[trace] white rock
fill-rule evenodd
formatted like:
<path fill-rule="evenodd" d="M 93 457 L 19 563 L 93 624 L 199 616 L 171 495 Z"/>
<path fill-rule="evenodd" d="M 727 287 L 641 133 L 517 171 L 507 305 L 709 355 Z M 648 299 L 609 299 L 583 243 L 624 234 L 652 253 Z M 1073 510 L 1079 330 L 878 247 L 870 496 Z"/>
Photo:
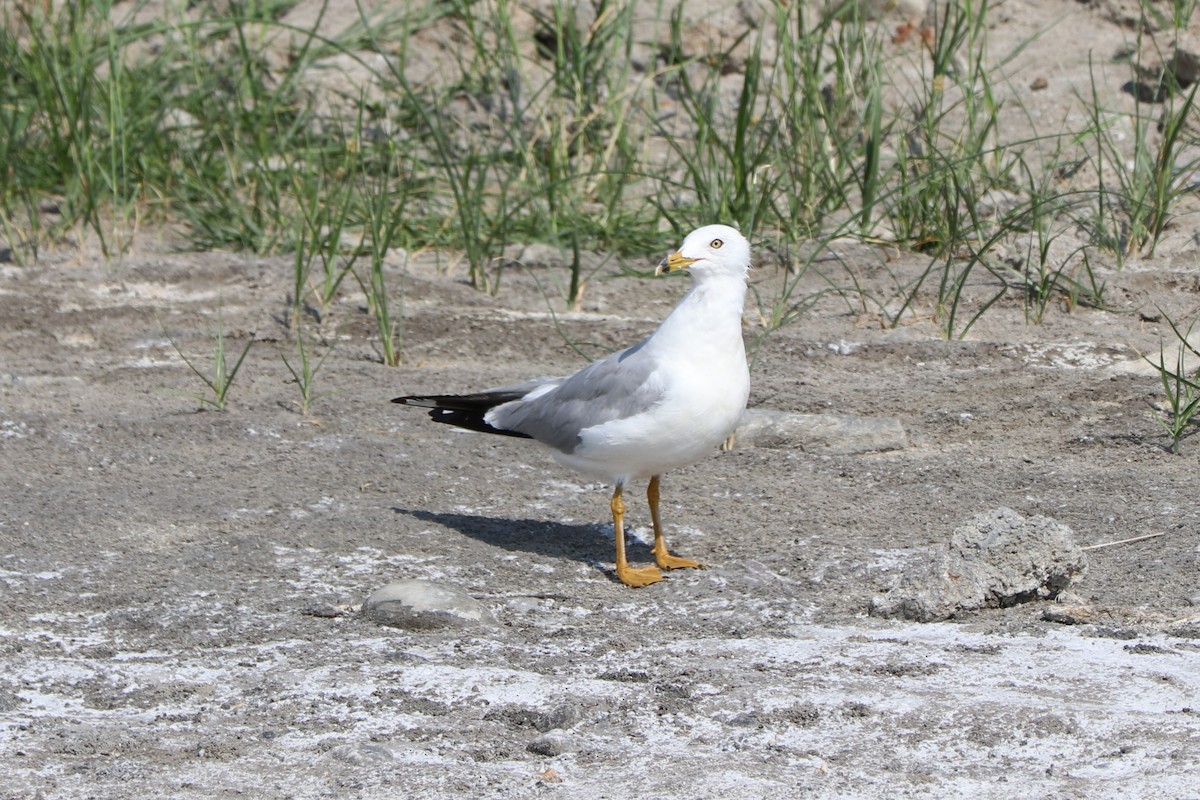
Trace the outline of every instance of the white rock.
<path fill-rule="evenodd" d="M 1053 599 L 1066 590 L 1086 572 L 1087 561 L 1070 528 L 1044 516 L 1024 517 L 1004 507 L 978 514 L 957 527 L 946 544 L 933 547 L 926 560 L 915 564 L 898 576 L 886 594 L 871 599 L 870 610 L 871 615 L 931 622 L 953 618 L 958 612 L 1009 606 L 1040 599 Z"/>
<path fill-rule="evenodd" d="M 351 743 L 337 746 L 330 750 L 326 757 L 331 759 L 358 766 L 366 766 L 372 764 L 380 764 L 393 761 L 395 757 L 391 750 L 384 745 L 368 743 Z"/>
<path fill-rule="evenodd" d="M 380 624 L 413 630 L 422 630 L 496 624 L 494 616 L 483 604 L 464 592 L 428 581 L 416 579 L 407 579 L 394 582 L 373 592 L 363 604 L 363 613 Z"/>

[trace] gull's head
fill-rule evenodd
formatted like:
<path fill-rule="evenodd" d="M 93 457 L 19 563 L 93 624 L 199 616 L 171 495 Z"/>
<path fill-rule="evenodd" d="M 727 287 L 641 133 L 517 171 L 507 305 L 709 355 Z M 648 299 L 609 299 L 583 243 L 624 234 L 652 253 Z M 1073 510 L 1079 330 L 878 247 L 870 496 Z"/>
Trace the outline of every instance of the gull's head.
<path fill-rule="evenodd" d="M 710 225 L 695 230 L 687 236 L 679 249 L 670 255 L 659 264 L 656 274 L 669 273 L 688 269 L 696 278 L 721 275 L 744 278 L 750 266 L 750 245 L 746 238 L 733 228 L 725 225 Z"/>

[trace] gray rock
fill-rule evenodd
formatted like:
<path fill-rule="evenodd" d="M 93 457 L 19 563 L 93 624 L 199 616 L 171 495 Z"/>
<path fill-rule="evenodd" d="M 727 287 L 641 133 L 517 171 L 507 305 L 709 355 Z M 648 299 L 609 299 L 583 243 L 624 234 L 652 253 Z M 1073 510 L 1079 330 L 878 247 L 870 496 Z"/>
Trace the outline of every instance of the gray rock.
<path fill-rule="evenodd" d="M 976 515 L 955 530 L 946 545 L 937 546 L 926 561 L 916 564 L 899 577 L 885 594 L 871 599 L 870 610 L 871 615 L 929 622 L 949 619 L 958 612 L 990 607 L 1006 607 L 1038 599 L 1053 598 L 1065 590 L 1087 570 L 1085 554 L 1076 543 L 1071 529 L 1047 517 L 1037 516 L 1026 518 L 1006 507 Z"/>
<path fill-rule="evenodd" d="M 561 267 L 564 263 L 563 253 L 559 248 L 549 244 L 536 242 L 523 245 L 520 249 L 520 254 L 514 259 L 525 265 L 530 266 Z"/>
<path fill-rule="evenodd" d="M 908 446 L 907 434 L 898 419 L 886 417 L 863 417 L 844 415 L 805 414 L 756 409 L 749 409 L 745 414 L 736 431 L 735 445 L 771 448 L 794 447 L 805 451 L 833 455 L 848 455 L 860 453 L 902 449 Z"/>
<path fill-rule="evenodd" d="M 539 713 L 534 717 L 533 722 L 536 729 L 541 732 L 548 732 L 553 730 L 570 728 L 579 722 L 581 718 L 581 712 L 575 705 L 567 703 Z"/>
<path fill-rule="evenodd" d="M 533 740 L 527 745 L 527 751 L 538 755 L 549 756 L 556 756 L 570 751 L 574 749 L 569 738 L 562 733 L 548 733 Z"/>
<path fill-rule="evenodd" d="M 394 754 L 389 748 L 383 745 L 368 743 L 350 743 L 337 746 L 331 749 L 328 754 L 329 758 L 346 763 L 361 766 L 389 762 L 394 760 Z"/>
<path fill-rule="evenodd" d="M 11 690 L 7 687 L 0 687 L 0 713 L 7 713 L 13 711 L 26 701 L 19 697 Z"/>
<path fill-rule="evenodd" d="M 579 707 L 572 702 L 565 702 L 551 709 L 539 710 L 517 705 L 502 706 L 491 710 L 483 717 L 486 720 L 503 722 L 514 727 L 534 727 L 540 734 L 572 727 L 583 718 Z"/>
<path fill-rule="evenodd" d="M 373 592 L 363 604 L 363 613 L 377 623 L 412 630 L 426 630 L 496 624 L 495 618 L 485 606 L 462 591 L 424 580 L 408 579 L 394 582 Z"/>

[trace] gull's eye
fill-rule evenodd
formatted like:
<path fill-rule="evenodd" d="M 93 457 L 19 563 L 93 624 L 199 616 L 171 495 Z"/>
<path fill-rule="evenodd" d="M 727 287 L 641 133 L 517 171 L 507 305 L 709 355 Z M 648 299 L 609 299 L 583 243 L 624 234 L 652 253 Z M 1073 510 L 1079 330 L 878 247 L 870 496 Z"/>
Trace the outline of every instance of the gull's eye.
<path fill-rule="evenodd" d="M 723 240 L 718 238 L 711 241 L 709 246 L 713 249 L 720 249 L 724 244 Z"/>

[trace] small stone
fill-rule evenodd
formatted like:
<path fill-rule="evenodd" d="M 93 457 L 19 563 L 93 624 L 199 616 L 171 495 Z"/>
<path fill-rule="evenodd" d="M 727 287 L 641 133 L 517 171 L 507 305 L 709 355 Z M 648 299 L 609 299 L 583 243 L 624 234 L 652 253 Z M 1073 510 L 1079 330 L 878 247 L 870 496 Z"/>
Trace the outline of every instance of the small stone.
<path fill-rule="evenodd" d="M 527 266 L 552 267 L 561 267 L 564 263 L 563 253 L 559 248 L 549 244 L 535 242 L 524 245 L 516 260 Z"/>
<path fill-rule="evenodd" d="M 533 723 L 536 729 L 541 732 L 547 732 L 557 729 L 565 729 L 571 727 L 580 721 L 581 713 L 575 705 L 565 704 L 538 714 L 533 718 Z"/>
<path fill-rule="evenodd" d="M 1063 606 L 1084 606 L 1088 605 L 1088 601 L 1081 596 L 1068 590 L 1062 590 L 1053 598 L 1056 603 Z"/>
<path fill-rule="evenodd" d="M 0 713 L 7 713 L 16 709 L 24 700 L 20 698 L 6 687 L 0 687 Z"/>
<path fill-rule="evenodd" d="M 523 596 L 510 599 L 507 601 L 506 606 L 509 611 L 515 614 L 542 613 L 547 611 L 552 607 L 550 601 L 543 598 Z"/>
<path fill-rule="evenodd" d="M 324 602 L 313 602 L 301 608 L 300 613 L 307 616 L 311 616 L 321 618 L 334 618 L 342 616 L 346 613 L 346 609 Z"/>
<path fill-rule="evenodd" d="M 761 728 L 763 723 L 761 718 L 754 712 L 742 712 L 729 719 L 728 724 L 735 727 L 756 728 Z"/>
<path fill-rule="evenodd" d="M 846 415 L 805 414 L 756 409 L 746 411 L 735 433 L 735 446 L 749 446 L 769 448 L 794 447 L 804 451 L 832 455 L 846 455 L 903 449 L 908 446 L 907 434 L 898 419 L 886 417 L 862 417 Z"/>
<path fill-rule="evenodd" d="M 523 706 L 515 705 L 502 706 L 493 709 L 483 716 L 485 720 L 503 722 L 514 727 L 532 727 L 542 734 L 553 730 L 570 728 L 579 722 L 582 716 L 578 706 L 568 702 L 547 710 L 537 710 Z"/>
<path fill-rule="evenodd" d="M 328 753 L 328 757 L 338 761 L 359 766 L 389 762 L 394 760 L 394 755 L 390 749 L 383 745 L 367 743 L 353 743 L 340 745 L 331 749 Z"/>
<path fill-rule="evenodd" d="M 537 774 L 538 780 L 546 784 L 557 784 L 562 783 L 562 779 L 558 772 L 550 767 Z"/>
<path fill-rule="evenodd" d="M 533 740 L 526 747 L 528 752 L 544 756 L 557 756 L 572 750 L 571 742 L 567 736 L 559 733 L 548 733 Z"/>
<path fill-rule="evenodd" d="M 377 623 L 411 630 L 426 630 L 496 624 L 495 618 L 485 606 L 464 592 L 425 580 L 409 579 L 394 582 L 373 592 L 363 604 L 363 613 Z"/>
<path fill-rule="evenodd" d="M 1100 616 L 1093 607 L 1086 605 L 1065 605 L 1061 606 L 1055 605 L 1045 609 L 1042 614 L 1042 620 L 1067 625 L 1078 625 L 1091 624 L 1097 622 Z"/>

